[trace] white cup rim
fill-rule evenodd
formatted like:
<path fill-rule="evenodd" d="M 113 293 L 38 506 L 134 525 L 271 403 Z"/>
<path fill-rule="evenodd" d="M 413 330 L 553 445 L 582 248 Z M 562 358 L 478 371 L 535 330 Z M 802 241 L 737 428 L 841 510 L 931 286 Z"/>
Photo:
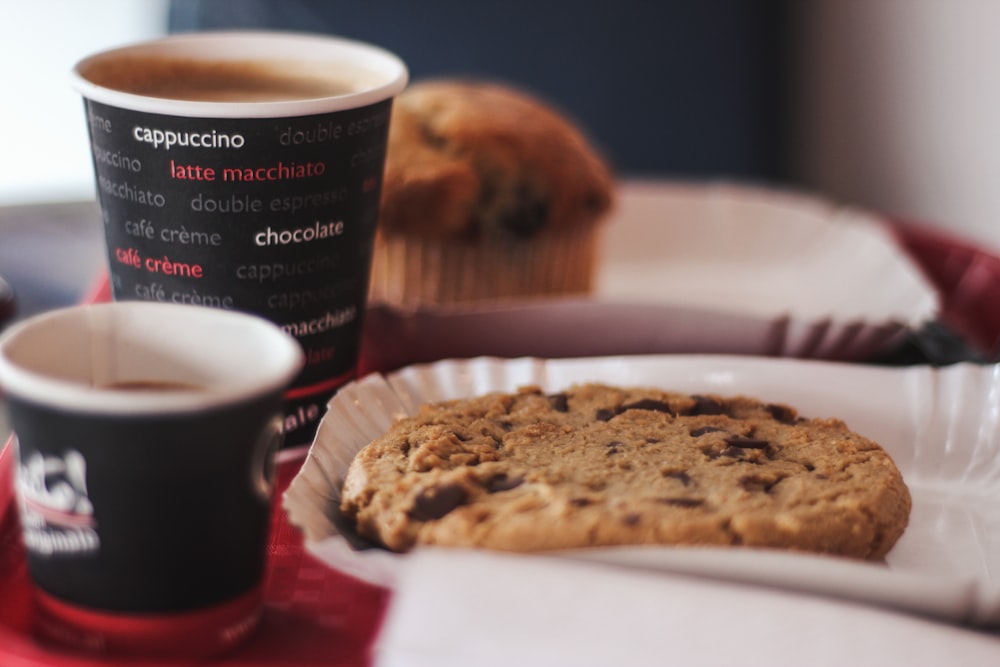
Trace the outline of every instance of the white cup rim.
<path fill-rule="evenodd" d="M 305 363 L 302 348 L 292 336 L 260 317 L 240 312 L 194 306 L 153 302 L 126 301 L 72 306 L 49 311 L 14 324 L 0 335 L 0 389 L 10 397 L 75 412 L 114 414 L 169 414 L 205 410 L 248 401 L 286 389 Z M 95 389 L 94 384 L 142 379 L 198 384 L 198 391 L 133 391 L 122 389 Z M 123 338 L 112 341 L 96 336 L 70 342 L 74 335 L 115 330 Z M 200 332 L 211 332 L 220 338 L 205 340 L 205 346 L 193 346 Z M 136 367 L 135 359 L 151 361 L 149 370 Z M 76 349 L 52 350 L 53 345 L 61 342 Z M 87 354 L 101 359 L 88 367 Z"/>
<path fill-rule="evenodd" d="M 398 56 L 383 48 L 361 41 L 339 37 L 296 32 L 231 30 L 176 34 L 161 38 L 127 45 L 93 54 L 77 62 L 70 72 L 70 84 L 87 99 L 114 107 L 173 116 L 209 118 L 270 118 L 303 116 L 364 107 L 394 97 L 405 88 L 409 75 L 406 65 Z M 153 97 L 130 93 L 95 84 L 86 78 L 85 71 L 93 64 L 126 55 L 178 55 L 190 59 L 249 59 L 263 61 L 279 56 L 311 61 L 332 60 L 360 65 L 379 75 L 379 80 L 362 90 L 338 95 L 298 100 L 258 102 L 224 102 L 192 101 Z"/>

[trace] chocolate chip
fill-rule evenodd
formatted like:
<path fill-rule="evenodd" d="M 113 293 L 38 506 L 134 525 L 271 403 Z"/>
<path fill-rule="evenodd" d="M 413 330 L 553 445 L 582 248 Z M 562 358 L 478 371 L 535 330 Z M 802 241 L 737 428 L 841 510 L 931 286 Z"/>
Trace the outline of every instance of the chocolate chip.
<path fill-rule="evenodd" d="M 703 499 L 678 497 L 676 498 L 671 497 L 669 498 L 657 498 L 656 502 L 663 504 L 668 505 L 686 508 L 693 508 L 703 505 L 705 501 Z"/>
<path fill-rule="evenodd" d="M 465 489 L 460 486 L 452 484 L 439 487 L 433 487 L 425 490 L 416 497 L 412 509 L 408 512 L 409 516 L 418 521 L 428 521 L 442 518 L 453 510 L 466 502 L 467 496 Z"/>
<path fill-rule="evenodd" d="M 641 519 L 641 515 L 634 513 L 630 513 L 625 515 L 622 519 L 623 523 L 627 525 L 632 526 L 637 525 Z"/>
<path fill-rule="evenodd" d="M 733 436 L 725 438 L 724 442 L 733 447 L 737 447 L 743 449 L 764 449 L 771 445 L 769 441 L 760 439 L 744 437 L 745 436 Z"/>
<path fill-rule="evenodd" d="M 718 415 L 725 414 L 725 409 L 724 405 L 715 399 L 700 395 L 693 395 L 692 397 L 695 401 L 695 405 L 688 411 L 685 414 L 692 416 L 705 415 Z"/>
<path fill-rule="evenodd" d="M 446 147 L 448 142 L 446 138 L 438 132 L 427 123 L 420 123 L 418 128 L 422 138 L 426 144 L 430 147 L 440 151 Z"/>
<path fill-rule="evenodd" d="M 548 397 L 551 407 L 555 410 L 563 413 L 568 412 L 568 396 L 564 393 L 552 394 Z"/>
<path fill-rule="evenodd" d="M 592 190 L 586 193 L 583 203 L 585 209 L 593 214 L 599 213 L 607 207 L 608 203 L 608 197 L 604 192 Z"/>
<path fill-rule="evenodd" d="M 780 482 L 782 478 L 774 478 L 755 475 L 747 475 L 739 479 L 740 486 L 747 491 L 756 492 L 761 492 L 770 493 L 774 486 Z"/>
<path fill-rule="evenodd" d="M 657 443 L 662 442 L 661 439 L 654 437 L 647 437 L 643 440 L 648 444 L 653 444 Z"/>
<path fill-rule="evenodd" d="M 582 498 L 571 498 L 569 501 L 570 504 L 576 507 L 584 507 L 589 505 L 592 503 L 589 499 L 580 497 Z"/>
<path fill-rule="evenodd" d="M 705 426 L 707 427 L 702 427 L 691 430 L 688 434 L 692 437 L 699 437 L 708 433 L 717 432 L 721 432 L 725 430 L 718 427 L 709 426 Z"/>
<path fill-rule="evenodd" d="M 668 472 L 664 472 L 663 475 L 665 477 L 679 480 L 684 486 L 689 486 L 692 480 L 690 476 L 684 471 L 672 471 Z"/>
<path fill-rule="evenodd" d="M 545 227 L 549 216 L 549 203 L 547 199 L 532 190 L 529 186 L 522 184 L 516 190 L 516 203 L 509 209 L 503 212 L 497 220 L 497 224 L 503 229 L 520 238 L 527 238 L 535 235 Z"/>
<path fill-rule="evenodd" d="M 621 407 L 621 412 L 629 410 L 645 410 L 668 413 L 672 415 L 675 414 L 669 405 L 662 401 L 646 398 L 632 403 L 626 404 Z"/>
<path fill-rule="evenodd" d="M 508 421 L 502 421 L 500 422 L 499 423 L 500 427 L 506 432 L 512 431 L 513 427 L 513 423 Z"/>
<path fill-rule="evenodd" d="M 486 490 L 490 493 L 497 493 L 511 490 L 521 485 L 524 481 L 524 476 L 509 476 L 505 473 L 499 473 L 488 479 L 485 486 Z"/>
<path fill-rule="evenodd" d="M 708 459 L 715 460 L 721 457 L 726 457 L 740 459 L 744 459 L 748 456 L 746 450 L 735 446 L 729 446 L 719 450 L 718 444 L 713 444 L 701 447 L 700 450 Z"/>
<path fill-rule="evenodd" d="M 797 420 L 796 412 L 791 408 L 787 406 L 776 404 L 768 404 L 766 408 L 773 418 L 778 421 L 785 424 L 794 424 Z"/>
<path fill-rule="evenodd" d="M 595 418 L 597 421 L 606 422 L 613 418 L 616 414 L 615 412 L 609 409 L 605 408 L 601 408 L 596 411 Z"/>

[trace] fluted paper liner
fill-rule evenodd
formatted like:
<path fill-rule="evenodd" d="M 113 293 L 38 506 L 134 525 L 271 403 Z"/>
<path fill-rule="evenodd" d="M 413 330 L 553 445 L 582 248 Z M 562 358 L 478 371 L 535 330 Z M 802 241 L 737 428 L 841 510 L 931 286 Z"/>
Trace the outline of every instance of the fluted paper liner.
<path fill-rule="evenodd" d="M 508 235 L 484 235 L 475 239 L 455 239 L 425 238 L 417 235 L 377 234 L 374 248 L 370 296 L 372 301 L 404 306 L 454 304 L 536 298 L 544 296 L 588 294 L 593 287 L 599 224 L 586 224 L 571 229 L 524 238 L 513 238 Z"/>
<path fill-rule="evenodd" d="M 893 368 L 812 361 L 717 355 L 640 355 L 556 360 L 482 358 L 409 367 L 389 375 L 370 375 L 343 388 L 332 400 L 305 463 L 285 494 L 284 504 L 292 523 L 305 531 L 307 549 L 327 565 L 378 585 L 392 586 L 408 557 L 379 548 L 355 549 L 334 523 L 342 481 L 354 454 L 401 416 L 413 413 L 421 402 L 474 395 L 493 390 L 510 391 L 523 384 L 537 384 L 551 392 L 585 380 L 652 386 L 693 393 L 746 394 L 795 406 L 807 417 L 840 417 L 854 430 L 878 441 L 894 459 L 914 497 L 909 527 L 882 564 L 768 550 L 671 547 L 607 548 L 562 552 L 555 557 L 584 558 L 613 565 L 685 573 L 786 588 L 857 600 L 965 623 L 1000 625 L 1000 436 L 997 398 L 1000 394 L 1000 366 L 956 365 L 941 369 L 927 367 Z"/>

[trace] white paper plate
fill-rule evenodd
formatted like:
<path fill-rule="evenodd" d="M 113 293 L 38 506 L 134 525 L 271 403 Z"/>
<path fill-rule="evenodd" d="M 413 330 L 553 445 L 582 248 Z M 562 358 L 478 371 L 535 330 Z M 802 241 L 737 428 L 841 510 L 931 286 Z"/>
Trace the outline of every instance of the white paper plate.
<path fill-rule="evenodd" d="M 533 383 L 553 392 L 574 383 L 593 380 L 658 387 L 688 392 L 743 393 L 796 406 L 806 416 L 843 418 L 851 428 L 882 443 L 900 468 L 914 498 L 910 525 L 883 565 L 819 556 L 741 549 L 636 548 L 587 550 L 563 555 L 625 566 L 667 570 L 784 587 L 860 600 L 968 623 L 1000 625 L 1000 366 L 957 365 L 943 369 L 920 367 L 896 369 L 805 360 L 720 356 L 655 355 L 556 360 L 483 358 L 409 367 L 387 376 L 370 375 L 341 389 L 332 400 L 304 465 L 284 496 L 290 521 L 305 530 L 307 549 L 328 565 L 372 583 L 391 587 L 408 557 L 379 549 L 354 550 L 330 521 L 331 510 L 338 505 L 341 482 L 351 458 L 364 445 L 384 432 L 395 418 L 413 413 L 424 401 L 461 397 Z"/>
<path fill-rule="evenodd" d="M 935 290 L 899 246 L 883 218 L 857 209 L 836 206 L 821 198 L 787 191 L 726 184 L 639 183 L 623 185 L 619 211 L 608 227 L 597 291 L 603 299 L 701 307 L 765 318 L 788 315 L 802 321 L 866 322 L 874 324 L 891 321 L 914 327 L 935 314 L 938 305 Z"/>
<path fill-rule="evenodd" d="M 394 350 L 406 351 L 409 361 L 485 355 L 558 357 L 659 353 L 725 353 L 862 361 L 889 350 L 940 312 L 939 294 L 895 240 L 883 218 L 834 206 L 818 198 L 776 190 L 742 186 L 628 182 L 620 186 L 619 206 L 605 230 L 596 288 L 593 297 L 402 311 L 377 303 L 368 314 L 366 334 L 375 353 L 392 356 Z M 392 367 L 394 359 L 385 358 L 378 367 Z"/>

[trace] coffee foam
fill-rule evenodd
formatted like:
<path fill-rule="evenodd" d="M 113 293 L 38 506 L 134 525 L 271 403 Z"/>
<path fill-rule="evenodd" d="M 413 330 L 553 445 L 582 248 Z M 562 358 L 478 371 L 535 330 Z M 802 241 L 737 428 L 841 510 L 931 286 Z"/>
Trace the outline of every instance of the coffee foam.
<path fill-rule="evenodd" d="M 206 60 L 160 56 L 127 55 L 93 61 L 82 72 L 83 76 L 96 85 L 131 94 L 188 101 L 237 102 L 266 102 L 324 98 L 354 93 L 371 86 L 377 79 L 375 74 L 356 67 L 349 69 L 328 63 L 290 60 Z"/>
<path fill-rule="evenodd" d="M 78 62 L 71 71 L 71 83 L 87 100 L 122 109 L 169 115 L 208 118 L 263 118 L 304 116 L 365 107 L 393 97 L 404 89 L 409 78 L 406 66 L 395 54 L 370 44 L 332 36 L 266 31 L 224 31 L 180 34 L 97 53 Z M 147 81 L 153 81 L 160 91 L 148 87 Z"/>

